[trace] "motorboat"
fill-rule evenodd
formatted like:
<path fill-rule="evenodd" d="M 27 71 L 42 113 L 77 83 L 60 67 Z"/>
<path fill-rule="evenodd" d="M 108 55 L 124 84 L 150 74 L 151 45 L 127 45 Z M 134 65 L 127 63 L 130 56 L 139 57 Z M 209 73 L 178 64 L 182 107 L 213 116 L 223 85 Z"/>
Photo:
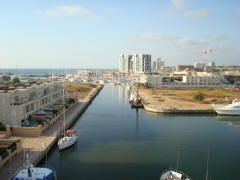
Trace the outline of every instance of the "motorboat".
<path fill-rule="evenodd" d="M 20 170 L 14 178 L 11 179 L 14 180 L 57 180 L 57 177 L 55 171 L 51 170 L 50 168 L 40 167 L 35 167 L 31 164 L 28 164 L 27 167 L 24 168 Z"/>
<path fill-rule="evenodd" d="M 218 113 L 216 114 L 223 115 L 240 115 L 240 100 L 238 99 L 236 99 L 231 102 L 233 103 L 223 106 L 218 106 L 214 107 L 214 110 Z"/>
<path fill-rule="evenodd" d="M 184 173 L 180 171 L 173 169 L 169 169 L 165 171 L 164 171 L 161 176 L 160 179 L 161 180 L 192 180 L 191 177 Z"/>
<path fill-rule="evenodd" d="M 66 130 L 64 135 L 63 137 L 59 139 L 58 144 L 59 149 L 60 151 L 70 147 L 76 143 L 77 142 L 78 134 L 77 136 L 77 131 L 73 129 L 69 129 L 71 130 Z"/>

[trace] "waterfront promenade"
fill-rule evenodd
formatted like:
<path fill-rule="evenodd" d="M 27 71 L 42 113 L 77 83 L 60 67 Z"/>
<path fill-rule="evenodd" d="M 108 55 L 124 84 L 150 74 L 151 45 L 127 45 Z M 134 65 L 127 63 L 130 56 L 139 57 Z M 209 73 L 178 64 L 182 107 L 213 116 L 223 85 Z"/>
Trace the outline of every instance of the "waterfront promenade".
<path fill-rule="evenodd" d="M 24 162 L 25 160 L 26 162 L 26 153 L 27 151 L 32 164 L 37 165 L 38 165 L 40 161 L 44 158 L 46 154 L 52 147 L 56 142 L 59 134 L 60 120 L 59 118 L 55 123 L 43 132 L 41 136 L 37 137 L 25 137 L 13 136 L 9 138 L 20 138 L 22 141 L 23 151 L 10 162 L 6 164 L 6 166 L 0 170 L 0 179 L 3 180 L 7 180 L 11 178 L 22 166 Z M 86 108 L 102 88 L 102 86 L 98 86 L 98 87 L 92 90 L 86 97 L 75 104 L 66 112 L 66 124 L 65 122 L 66 127 L 67 127 L 71 126 L 73 122 L 77 119 L 77 117 L 83 113 Z"/>

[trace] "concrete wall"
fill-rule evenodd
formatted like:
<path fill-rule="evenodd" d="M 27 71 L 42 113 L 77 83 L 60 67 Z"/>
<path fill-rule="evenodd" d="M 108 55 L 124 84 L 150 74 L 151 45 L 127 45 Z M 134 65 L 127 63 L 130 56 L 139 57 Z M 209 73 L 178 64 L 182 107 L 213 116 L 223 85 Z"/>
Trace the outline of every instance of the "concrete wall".
<path fill-rule="evenodd" d="M 29 136 L 33 137 L 40 136 L 42 133 L 44 129 L 45 128 L 41 126 L 39 127 L 13 127 L 12 134 L 15 136 Z"/>

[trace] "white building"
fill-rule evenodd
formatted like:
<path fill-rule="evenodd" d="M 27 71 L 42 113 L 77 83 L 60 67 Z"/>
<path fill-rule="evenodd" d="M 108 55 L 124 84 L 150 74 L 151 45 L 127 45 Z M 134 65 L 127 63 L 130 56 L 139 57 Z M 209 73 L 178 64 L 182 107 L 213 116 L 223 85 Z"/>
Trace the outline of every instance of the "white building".
<path fill-rule="evenodd" d="M 215 66 L 215 62 L 211 61 L 208 63 L 208 66 L 214 68 Z"/>
<path fill-rule="evenodd" d="M 127 57 L 123 54 L 121 54 L 119 60 L 119 71 L 122 72 L 127 72 L 127 58 L 126 60 Z"/>
<path fill-rule="evenodd" d="M 142 73 L 150 73 L 151 71 L 151 55 L 149 54 L 140 54 L 126 55 L 122 54 L 121 56 L 120 54 L 119 65 L 119 71 L 121 72 L 125 72 Z"/>
<path fill-rule="evenodd" d="M 156 62 L 156 71 L 158 71 L 158 72 L 162 70 L 163 69 L 165 64 L 164 61 L 163 62 L 161 58 L 158 58 Z"/>
<path fill-rule="evenodd" d="M 195 75 L 197 76 L 183 76 L 182 82 L 186 85 L 190 87 L 197 88 L 205 88 L 203 87 L 210 88 L 217 88 L 223 86 L 224 76 L 216 75 L 211 75 L 199 76 Z"/>
<path fill-rule="evenodd" d="M 62 100 L 63 94 L 63 87 L 61 82 L 52 82 L 48 83 L 29 85 L 17 88 L 11 87 L 0 91 L 0 121 L 4 124 L 9 124 L 13 126 L 21 126 L 22 122 L 27 119 L 29 115 L 33 114 L 40 109 L 53 104 L 57 102 Z"/>
<path fill-rule="evenodd" d="M 182 81 L 171 81 L 171 77 L 170 76 L 166 76 L 148 75 L 147 78 L 148 87 L 153 88 L 211 88 L 230 87 L 225 82 L 224 76 L 214 75 L 206 75 L 202 76 L 198 75 L 195 76 L 189 75 L 182 76 Z"/>
<path fill-rule="evenodd" d="M 196 69 L 203 70 L 205 66 L 204 62 L 200 61 L 201 62 L 195 62 L 194 65 L 195 70 Z"/>

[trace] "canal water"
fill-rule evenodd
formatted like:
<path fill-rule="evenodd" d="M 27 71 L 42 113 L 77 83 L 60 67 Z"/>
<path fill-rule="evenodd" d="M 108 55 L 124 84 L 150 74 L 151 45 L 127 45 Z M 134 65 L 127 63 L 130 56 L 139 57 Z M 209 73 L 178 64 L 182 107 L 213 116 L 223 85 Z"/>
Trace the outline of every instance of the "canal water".
<path fill-rule="evenodd" d="M 116 86 L 106 85 L 103 89 L 84 113 L 72 127 L 78 131 L 79 137 L 77 143 L 72 147 L 62 152 L 58 152 L 57 145 L 48 155 L 47 164 L 54 167 L 58 175 L 61 180 L 98 180 L 158 180 L 162 172 L 170 167 L 177 168 L 190 175 L 195 180 L 201 180 L 206 179 L 208 152 L 208 148 L 210 152 L 208 168 L 208 180 L 223 180 L 240 179 L 239 171 L 240 165 L 240 117 L 217 116 L 201 115 L 163 115 L 150 113 L 143 110 L 138 110 L 132 109 L 128 103 L 129 92 L 127 86 Z"/>

